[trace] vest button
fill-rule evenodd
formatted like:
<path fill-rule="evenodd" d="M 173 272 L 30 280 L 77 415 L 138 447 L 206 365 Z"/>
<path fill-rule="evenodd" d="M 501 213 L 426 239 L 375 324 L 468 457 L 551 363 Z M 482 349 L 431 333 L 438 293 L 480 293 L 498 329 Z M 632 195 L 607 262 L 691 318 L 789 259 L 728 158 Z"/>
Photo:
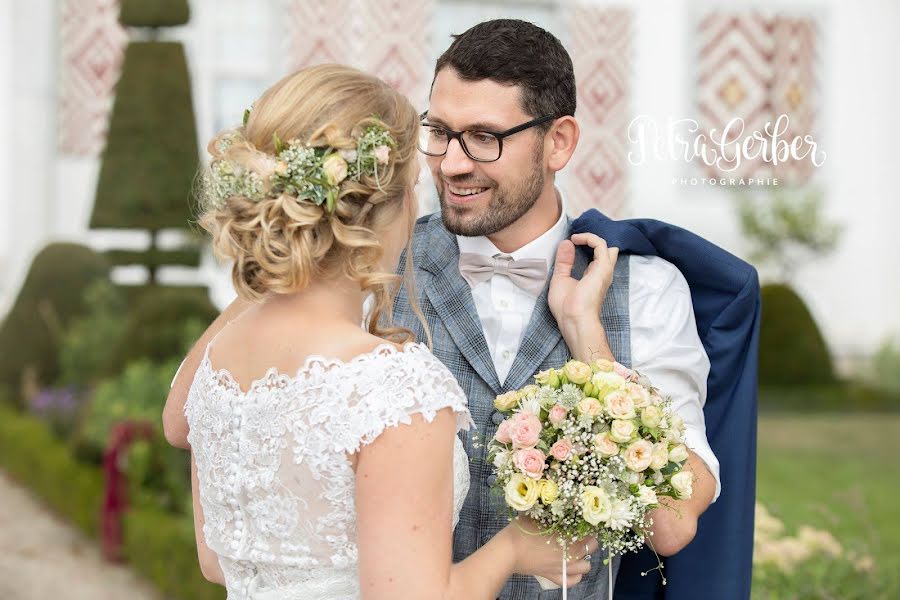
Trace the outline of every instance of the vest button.
<path fill-rule="evenodd" d="M 500 425 L 506 417 L 503 414 L 498 411 L 494 411 L 491 418 L 492 418 L 492 422 L 496 425 Z"/>
<path fill-rule="evenodd" d="M 494 474 L 492 474 L 487 477 L 486 481 L 488 485 L 488 486 L 492 487 L 496 484 L 497 476 Z"/>

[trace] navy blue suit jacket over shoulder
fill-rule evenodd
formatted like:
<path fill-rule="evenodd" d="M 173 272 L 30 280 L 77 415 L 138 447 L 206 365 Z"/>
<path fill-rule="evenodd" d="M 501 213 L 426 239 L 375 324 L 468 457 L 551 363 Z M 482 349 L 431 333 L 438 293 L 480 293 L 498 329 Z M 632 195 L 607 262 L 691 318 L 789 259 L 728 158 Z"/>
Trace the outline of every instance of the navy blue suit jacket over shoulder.
<path fill-rule="evenodd" d="M 698 332 L 710 361 L 707 397 L 704 411 L 708 440 L 720 463 L 721 495 L 701 517 L 695 539 L 677 555 L 664 559 L 666 583 L 664 587 L 657 572 L 640 575 L 656 566 L 656 557 L 648 550 L 624 556 L 615 587 L 615 600 L 745 600 L 750 598 L 755 496 L 757 404 L 757 354 L 761 299 L 757 273 L 752 266 L 704 239 L 684 229 L 659 221 L 647 219 L 613 220 L 592 208 L 572 223 L 571 233 L 593 232 L 626 254 L 659 256 L 676 266 L 684 276 L 690 288 Z"/>

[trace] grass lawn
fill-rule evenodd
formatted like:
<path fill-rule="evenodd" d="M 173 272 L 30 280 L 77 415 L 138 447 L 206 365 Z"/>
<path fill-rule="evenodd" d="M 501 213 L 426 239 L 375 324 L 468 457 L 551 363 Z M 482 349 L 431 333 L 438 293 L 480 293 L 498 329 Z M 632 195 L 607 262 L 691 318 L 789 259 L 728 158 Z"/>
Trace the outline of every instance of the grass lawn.
<path fill-rule="evenodd" d="M 788 532 L 793 533 L 800 524 L 830 531 L 846 549 L 861 548 L 875 559 L 876 574 L 900 573 L 900 521 L 898 507 L 900 489 L 900 414 L 814 414 L 762 413 L 759 422 L 759 440 L 757 498 L 775 516 L 784 521 Z"/>

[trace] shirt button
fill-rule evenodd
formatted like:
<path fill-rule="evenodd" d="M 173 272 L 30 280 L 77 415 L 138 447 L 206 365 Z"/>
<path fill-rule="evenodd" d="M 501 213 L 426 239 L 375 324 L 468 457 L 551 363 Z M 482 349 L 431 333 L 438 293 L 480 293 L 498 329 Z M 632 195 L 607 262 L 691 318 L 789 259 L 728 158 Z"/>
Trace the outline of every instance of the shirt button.
<path fill-rule="evenodd" d="M 511 357 L 511 353 L 509 350 L 505 350 L 504 352 L 503 350 L 502 356 L 504 359 L 508 359 Z"/>
<path fill-rule="evenodd" d="M 506 300 L 504 299 L 500 301 L 500 307 L 505 309 L 508 308 L 509 308 L 510 303 Z"/>
<path fill-rule="evenodd" d="M 500 425 L 498 424 L 502 423 L 505 418 L 505 416 L 501 413 L 499 411 L 495 411 L 492 415 L 492 422 L 496 425 Z"/>

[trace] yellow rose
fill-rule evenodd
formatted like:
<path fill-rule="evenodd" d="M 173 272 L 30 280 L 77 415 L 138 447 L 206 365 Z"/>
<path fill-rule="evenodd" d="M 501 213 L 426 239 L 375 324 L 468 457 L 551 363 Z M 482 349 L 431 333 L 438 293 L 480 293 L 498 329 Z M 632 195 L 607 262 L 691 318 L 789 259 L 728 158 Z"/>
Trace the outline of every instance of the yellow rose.
<path fill-rule="evenodd" d="M 503 412 L 507 412 L 513 409 L 519 403 L 519 392 L 515 391 L 511 391 L 500 395 L 496 396 L 494 403 L 495 408 L 499 411 Z"/>
<path fill-rule="evenodd" d="M 545 505 L 549 505 L 557 499 L 559 495 L 559 489 L 556 483 L 547 479 L 542 479 L 538 482 L 539 488 L 540 501 Z"/>
<path fill-rule="evenodd" d="M 583 398 L 578 404 L 577 408 L 580 414 L 595 417 L 601 414 L 602 410 L 602 406 L 598 399 L 590 397 Z"/>
<path fill-rule="evenodd" d="M 564 366 L 562 370 L 564 375 L 568 378 L 571 383 L 578 385 L 583 385 L 591 379 L 592 371 L 590 366 L 582 362 L 575 360 L 569 360 Z"/>
<path fill-rule="evenodd" d="M 594 370 L 598 372 L 612 372 L 614 368 L 613 362 L 606 359 L 600 359 L 594 360 L 593 366 Z"/>
<path fill-rule="evenodd" d="M 520 398 L 524 398 L 529 396 L 536 395 L 540 390 L 539 386 L 532 384 L 526 386 L 519 390 L 519 394 Z"/>
<path fill-rule="evenodd" d="M 641 409 L 641 420 L 644 425 L 649 428 L 655 428 L 660 425 L 663 415 L 662 411 L 659 406 L 651 405 Z"/>
<path fill-rule="evenodd" d="M 555 370 L 552 368 L 538 373 L 535 377 L 536 382 L 541 385 L 546 385 L 553 388 L 559 388 L 560 384 L 559 377 Z"/>
<path fill-rule="evenodd" d="M 516 473 L 511 477 L 509 482 L 505 485 L 505 495 L 506 503 L 512 508 L 520 512 L 529 510 L 533 507 L 537 500 L 539 495 L 539 488 L 536 481 L 526 477 L 520 473 Z"/>
<path fill-rule="evenodd" d="M 613 372 L 609 372 L 599 371 L 592 376 L 591 383 L 597 391 L 597 397 L 604 397 L 608 394 L 622 389 L 626 381 L 623 377 Z"/>
<path fill-rule="evenodd" d="M 322 165 L 322 169 L 328 182 L 332 185 L 337 185 L 343 181 L 348 176 L 348 166 L 346 161 L 338 154 L 334 153 L 325 158 Z"/>
<path fill-rule="evenodd" d="M 582 515 L 587 522 L 595 526 L 602 522 L 607 522 L 611 515 L 611 503 L 609 498 L 605 491 L 598 487 L 594 486 L 586 486 L 581 493 Z"/>

